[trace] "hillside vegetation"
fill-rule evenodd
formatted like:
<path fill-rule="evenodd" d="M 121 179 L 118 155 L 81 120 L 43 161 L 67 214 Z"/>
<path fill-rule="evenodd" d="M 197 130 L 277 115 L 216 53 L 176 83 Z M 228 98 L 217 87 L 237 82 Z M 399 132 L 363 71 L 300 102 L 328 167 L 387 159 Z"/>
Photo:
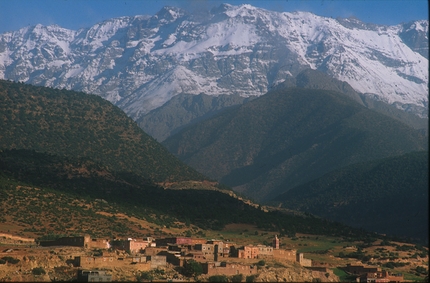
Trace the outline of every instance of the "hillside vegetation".
<path fill-rule="evenodd" d="M 274 199 L 285 207 L 310 213 L 355 227 L 361 227 L 375 232 L 408 237 L 418 239 L 428 244 L 428 210 L 429 184 L 428 151 L 409 153 L 401 156 L 352 165 L 329 173 L 318 179 L 292 189 Z"/>
<path fill-rule="evenodd" d="M 56 229 L 70 233 L 75 232 L 79 217 L 78 212 L 75 225 L 65 230 L 63 226 L 67 221 L 56 224 L 50 219 L 43 217 L 35 220 L 36 215 L 49 206 L 56 206 L 55 199 L 63 199 L 64 195 L 81 200 L 93 201 L 98 199 L 121 208 L 123 213 L 164 226 L 172 227 L 177 222 L 193 224 L 203 229 L 221 229 L 226 225 L 232 223 L 245 223 L 255 225 L 263 229 L 273 230 L 286 235 L 298 232 L 309 233 L 314 232 L 332 234 L 349 234 L 363 235 L 364 231 L 352 230 L 348 227 L 312 217 L 304 217 L 278 212 L 266 212 L 214 187 L 210 190 L 200 190 L 206 186 L 193 186 L 194 190 L 172 186 L 177 189 L 164 189 L 154 182 L 171 183 L 187 180 L 205 180 L 204 176 L 185 165 L 144 132 L 118 108 L 96 96 L 70 91 L 52 89 L 4 81 L 0 82 L 1 111 L 4 115 L 0 130 L 2 134 L 0 140 L 0 169 L 4 200 L 14 199 L 15 189 L 22 186 L 49 190 L 53 198 L 47 203 L 36 197 L 27 202 L 32 204 L 32 209 L 26 206 L 27 213 L 19 208 L 25 201 L 19 204 L 12 200 L 5 208 L 17 207 L 21 215 L 16 221 L 21 222 L 31 231 L 43 234 Z M 41 223 L 40 227 L 33 227 L 33 222 Z M 106 233 L 105 229 L 96 234 Z M 57 208 L 60 212 L 66 208 Z M 9 213 L 9 218 L 3 221 L 11 221 Z"/>
<path fill-rule="evenodd" d="M 2 200 L 2 209 L 4 213 L 3 222 L 21 224 L 29 232 L 33 232 L 40 236 L 61 231 L 68 234 L 85 233 L 95 236 L 124 236 L 128 233 L 135 234 L 143 231 L 126 223 L 121 225 L 112 219 L 111 229 L 106 229 L 106 225 L 93 225 L 83 230 L 81 221 L 90 222 L 100 218 L 100 224 L 110 220 L 95 214 L 96 209 L 113 214 L 120 213 L 156 224 L 160 227 L 178 227 L 178 222 L 193 226 L 205 230 L 222 230 L 227 224 L 238 223 L 251 224 L 263 230 L 276 231 L 282 235 L 293 236 L 297 233 L 336 235 L 360 239 L 373 236 L 368 232 L 318 218 L 283 213 L 279 211 L 265 212 L 225 193 L 215 190 L 201 190 L 184 188 L 180 190 L 166 189 L 150 184 L 138 176 L 131 173 L 114 172 L 91 161 L 77 160 L 26 150 L 3 150 L 0 154 L 0 184 Z M 23 194 L 19 187 L 31 188 Z M 60 221 L 54 221 L 53 216 L 49 214 L 53 212 Z M 77 205 L 84 201 L 86 205 Z M 78 213 L 72 210 L 79 209 Z"/>
<path fill-rule="evenodd" d="M 59 90 L 16 83 L 1 80 L 0 85 L 0 111 L 2 120 L 0 124 L 0 149 L 31 149 L 36 151 L 71 157 L 85 157 L 102 164 L 117 171 L 129 171 L 156 182 L 184 180 L 204 180 L 204 176 L 193 169 L 185 165 L 152 138 L 141 130 L 132 119 L 128 117 L 117 107 L 97 96 L 65 90 Z"/>
<path fill-rule="evenodd" d="M 168 149 L 186 163 L 204 174 L 230 186 L 235 190 L 259 201 L 266 201 L 296 186 L 307 182 L 333 170 L 356 163 L 404 154 L 408 152 L 427 149 L 428 143 L 427 136 L 398 121 L 366 108 L 343 94 L 335 91 L 294 88 L 274 90 L 233 110 L 227 110 L 217 116 L 182 131 L 162 142 Z"/>

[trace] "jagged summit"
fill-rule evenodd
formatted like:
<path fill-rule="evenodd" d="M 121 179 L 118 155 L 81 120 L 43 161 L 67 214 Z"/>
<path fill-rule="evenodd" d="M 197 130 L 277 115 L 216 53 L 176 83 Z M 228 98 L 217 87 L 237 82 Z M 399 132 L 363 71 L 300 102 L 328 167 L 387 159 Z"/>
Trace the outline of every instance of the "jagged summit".
<path fill-rule="evenodd" d="M 388 103 L 421 116 L 427 116 L 428 106 L 428 43 L 428 20 L 392 26 L 386 26 L 364 23 L 356 19 L 334 19 L 320 16 L 307 12 L 275 12 L 254 7 L 248 4 L 238 6 L 223 4 L 203 14 L 188 12 L 179 8 L 166 6 L 153 16 L 124 17 L 107 20 L 86 29 L 72 31 L 56 26 L 41 26 L 29 27 L 0 35 L 0 78 L 46 86 L 78 90 L 99 95 L 122 108 L 127 114 L 135 119 L 162 105 L 180 93 L 217 95 L 236 94 L 246 97 L 264 95 L 270 87 L 296 75 L 308 68 L 321 71 L 335 78 L 346 82 L 363 95 Z"/>

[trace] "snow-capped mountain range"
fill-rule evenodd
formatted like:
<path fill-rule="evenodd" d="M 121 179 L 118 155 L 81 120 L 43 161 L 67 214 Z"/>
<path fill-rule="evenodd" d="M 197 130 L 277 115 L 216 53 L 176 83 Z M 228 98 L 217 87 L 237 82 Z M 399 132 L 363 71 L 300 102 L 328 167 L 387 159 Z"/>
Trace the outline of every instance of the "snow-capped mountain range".
<path fill-rule="evenodd" d="M 57 88 L 71 89 L 99 95 L 120 107 L 131 117 L 135 119 L 162 105 L 179 93 L 216 95 L 225 94 L 238 94 L 242 96 L 256 96 L 264 94 L 273 86 L 307 68 L 318 69 L 340 80 L 348 82 L 356 91 L 427 118 L 428 104 L 428 19 L 392 26 L 384 26 L 363 23 L 356 19 L 335 19 L 319 16 L 306 12 L 274 12 L 247 5 L 236 6 L 224 4 L 204 14 L 193 14 L 174 7 L 165 7 L 155 15 L 114 18 L 78 31 L 68 30 L 55 25 L 48 26 L 36 25 L 0 35 L 0 78 Z"/>

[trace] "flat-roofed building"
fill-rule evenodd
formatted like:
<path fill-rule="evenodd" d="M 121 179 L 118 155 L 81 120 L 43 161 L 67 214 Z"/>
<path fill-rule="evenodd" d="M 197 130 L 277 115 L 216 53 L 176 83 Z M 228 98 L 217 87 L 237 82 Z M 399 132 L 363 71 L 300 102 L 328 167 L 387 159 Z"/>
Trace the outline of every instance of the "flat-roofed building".
<path fill-rule="evenodd" d="M 207 262 L 202 264 L 203 269 L 203 273 L 209 275 L 209 276 L 216 275 L 226 275 L 228 276 L 241 274 L 245 276 L 254 275 L 252 274 L 257 274 L 257 266 L 253 265 L 246 265 L 237 263 L 217 262 Z"/>
<path fill-rule="evenodd" d="M 78 282 L 111 282 L 112 280 L 112 275 L 105 271 L 99 270 L 78 270 L 77 279 Z"/>

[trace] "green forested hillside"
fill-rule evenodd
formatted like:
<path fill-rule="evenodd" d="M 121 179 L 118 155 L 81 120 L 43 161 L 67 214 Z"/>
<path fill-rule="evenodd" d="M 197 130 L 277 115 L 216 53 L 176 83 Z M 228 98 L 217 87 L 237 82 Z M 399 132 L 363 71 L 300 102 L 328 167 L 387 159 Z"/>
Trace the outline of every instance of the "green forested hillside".
<path fill-rule="evenodd" d="M 377 232 L 411 237 L 420 239 L 428 242 L 429 176 L 428 151 L 409 153 L 401 156 L 352 165 L 329 173 L 318 179 L 292 189 L 273 199 L 288 208 L 312 213 L 319 216 L 356 227 L 360 227 Z"/>
<path fill-rule="evenodd" d="M 286 234 L 298 232 L 354 235 L 361 237 L 368 234 L 345 226 L 312 217 L 307 218 L 275 212 L 267 213 L 225 193 L 214 190 L 169 190 L 156 185 L 154 181 L 202 180 L 203 176 L 183 164 L 143 131 L 121 111 L 99 97 L 76 92 L 39 87 L 5 81 L 0 81 L 0 90 L 2 121 L 0 125 L 0 190 L 2 205 L 9 220 L 25 226 L 28 231 L 43 234 L 57 231 L 74 233 L 79 227 L 79 214 L 88 221 L 101 218 L 85 209 L 76 214 L 68 230 L 60 223 L 54 224 L 51 216 L 45 220 L 43 210 L 54 212 L 58 200 L 58 205 L 69 199 L 105 202 L 115 207 L 117 213 L 125 213 L 160 225 L 173 226 L 177 220 L 207 229 L 220 229 L 228 223 L 250 223 L 264 229 L 274 230 Z M 37 191 L 28 201 L 17 188 L 22 186 L 29 187 L 31 192 Z M 93 225 L 98 231 L 78 231 L 98 235 L 109 233 L 109 229 Z M 115 229 L 125 234 L 127 229 L 124 225 Z M 57 207 L 58 212 L 74 208 L 68 207 Z M 29 206 L 22 206 L 27 200 Z M 19 197 L 20 203 L 15 202 Z"/>
<path fill-rule="evenodd" d="M 97 96 L 72 91 L 51 89 L 6 81 L 0 81 L 0 111 L 2 120 L 0 124 L 0 149 L 32 149 L 38 152 L 45 152 L 61 156 L 78 157 L 85 157 L 118 171 L 130 171 L 156 182 L 184 180 L 201 180 L 205 177 L 193 169 L 185 165 L 152 138 L 141 130 L 132 119 L 128 117 L 117 107 Z"/>
<path fill-rule="evenodd" d="M 413 151 L 427 149 L 427 136 L 398 121 L 366 108 L 339 92 L 297 88 L 287 88 L 274 90 L 231 111 L 225 110 L 222 114 L 182 131 L 163 142 L 168 149 L 182 160 L 202 173 L 216 179 L 257 200 L 264 201 L 338 168 L 359 162 L 393 156 Z"/>

